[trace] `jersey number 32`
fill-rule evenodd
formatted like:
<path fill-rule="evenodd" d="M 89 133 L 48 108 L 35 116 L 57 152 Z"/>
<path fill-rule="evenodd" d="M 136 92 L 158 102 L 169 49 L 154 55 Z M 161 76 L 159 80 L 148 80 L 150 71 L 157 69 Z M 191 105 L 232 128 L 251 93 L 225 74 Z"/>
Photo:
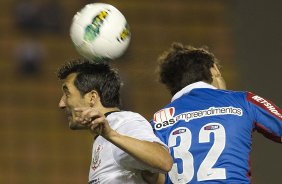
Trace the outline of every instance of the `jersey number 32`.
<path fill-rule="evenodd" d="M 206 143 L 210 142 L 210 134 L 213 133 L 214 135 L 214 142 L 212 146 L 204 159 L 201 163 L 197 172 L 197 181 L 201 181 L 219 179 L 226 179 L 226 172 L 225 168 L 212 168 L 217 161 L 225 147 L 226 137 L 225 130 L 223 126 L 219 123 L 208 123 L 201 128 L 199 132 L 199 144 Z M 177 163 L 174 163 L 172 168 L 169 174 L 170 180 L 174 183 L 178 184 L 182 184 L 190 182 L 193 178 L 196 171 L 194 171 L 194 159 L 192 153 L 188 152 L 191 146 L 192 138 L 192 133 L 188 128 L 184 127 L 179 127 L 170 134 L 168 142 L 168 146 L 173 150 L 174 155 L 174 159 L 181 159 L 182 168 L 183 168 L 181 173 L 179 173 Z M 178 145 L 176 140 L 180 138 L 180 142 Z"/>

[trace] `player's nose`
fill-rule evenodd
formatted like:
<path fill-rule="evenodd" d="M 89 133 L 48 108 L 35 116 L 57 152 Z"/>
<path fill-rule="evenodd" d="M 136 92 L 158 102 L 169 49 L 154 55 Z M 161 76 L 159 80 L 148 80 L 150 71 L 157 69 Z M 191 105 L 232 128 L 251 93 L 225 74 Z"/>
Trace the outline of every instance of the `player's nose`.
<path fill-rule="evenodd" d="M 62 96 L 59 102 L 58 107 L 62 109 L 66 107 L 65 98 Z"/>

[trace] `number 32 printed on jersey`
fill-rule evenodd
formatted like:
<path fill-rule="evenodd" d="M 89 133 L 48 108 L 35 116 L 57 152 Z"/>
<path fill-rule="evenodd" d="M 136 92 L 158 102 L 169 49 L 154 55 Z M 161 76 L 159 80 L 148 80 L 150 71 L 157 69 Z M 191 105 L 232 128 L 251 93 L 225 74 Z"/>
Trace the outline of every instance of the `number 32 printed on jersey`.
<path fill-rule="evenodd" d="M 225 168 L 213 168 L 214 164 L 216 163 L 218 159 L 225 147 L 226 137 L 225 130 L 223 126 L 219 123 L 208 123 L 201 128 L 199 132 L 199 144 L 206 143 L 210 142 L 210 134 L 213 133 L 214 135 L 214 142 L 208 153 L 204 159 L 201 163 L 199 168 L 197 172 L 197 181 L 201 181 L 217 179 L 226 179 L 226 172 Z M 194 171 L 194 160 L 193 155 L 189 151 L 192 141 L 192 133 L 188 128 L 184 127 L 179 127 L 170 134 L 168 142 L 168 146 L 173 150 L 174 155 L 174 159 L 181 159 L 182 167 L 183 169 L 181 173 L 179 173 L 177 163 L 174 163 L 169 175 L 170 178 L 173 183 L 181 184 L 190 182 L 193 178 L 196 171 Z M 179 145 L 177 145 L 177 137 L 180 137 L 180 141 Z M 180 132 L 176 134 L 175 132 Z"/>

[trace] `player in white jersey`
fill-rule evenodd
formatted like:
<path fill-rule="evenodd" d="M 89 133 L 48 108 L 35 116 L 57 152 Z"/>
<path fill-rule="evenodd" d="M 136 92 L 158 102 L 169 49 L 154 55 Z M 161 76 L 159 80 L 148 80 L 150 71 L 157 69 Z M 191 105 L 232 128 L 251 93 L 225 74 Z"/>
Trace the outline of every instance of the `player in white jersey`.
<path fill-rule="evenodd" d="M 94 136 L 94 141 L 89 176 L 89 183 L 94 184 L 102 183 L 103 184 L 111 183 L 118 184 L 135 184 L 150 183 L 150 173 L 155 173 L 159 172 L 166 173 L 172 168 L 172 159 L 166 147 L 154 134 L 149 122 L 139 114 L 133 112 L 120 110 L 120 90 L 121 82 L 117 72 L 107 64 L 103 63 L 97 63 L 82 59 L 72 61 L 67 63 L 58 70 L 58 78 L 63 81 L 62 89 L 63 95 L 58 106 L 65 110 L 68 116 L 69 123 L 69 127 L 74 130 L 79 129 L 89 129 Z"/>

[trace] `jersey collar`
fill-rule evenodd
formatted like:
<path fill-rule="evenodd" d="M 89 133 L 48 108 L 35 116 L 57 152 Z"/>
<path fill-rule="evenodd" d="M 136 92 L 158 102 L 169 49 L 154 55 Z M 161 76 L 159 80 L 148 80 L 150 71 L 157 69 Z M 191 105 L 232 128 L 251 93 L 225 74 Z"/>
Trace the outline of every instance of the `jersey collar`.
<path fill-rule="evenodd" d="M 184 95 L 184 94 L 188 93 L 192 90 L 198 88 L 204 88 L 217 89 L 217 88 L 207 83 L 200 81 L 198 82 L 196 82 L 189 85 L 185 87 L 176 93 L 172 98 L 171 102 L 172 102 L 177 99 Z"/>
<path fill-rule="evenodd" d="M 105 113 L 104 116 L 106 117 L 112 113 L 117 112 L 121 112 L 118 110 L 114 110 L 116 111 L 110 111 Z"/>

